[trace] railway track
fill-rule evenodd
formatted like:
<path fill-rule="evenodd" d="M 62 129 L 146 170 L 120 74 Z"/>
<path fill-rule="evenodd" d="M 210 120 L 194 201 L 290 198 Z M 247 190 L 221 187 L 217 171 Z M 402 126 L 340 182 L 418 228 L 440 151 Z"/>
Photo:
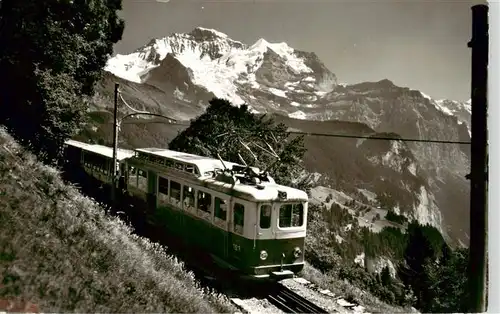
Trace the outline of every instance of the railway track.
<path fill-rule="evenodd" d="M 287 313 L 328 313 L 327 311 L 308 300 L 285 287 L 277 283 L 266 297 L 268 301 L 281 310 Z"/>

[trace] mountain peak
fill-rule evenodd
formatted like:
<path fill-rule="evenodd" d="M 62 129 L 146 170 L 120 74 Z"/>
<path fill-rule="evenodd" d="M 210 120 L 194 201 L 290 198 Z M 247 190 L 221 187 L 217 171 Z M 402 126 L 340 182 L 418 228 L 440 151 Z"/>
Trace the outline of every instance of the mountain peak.
<path fill-rule="evenodd" d="M 251 50 L 266 52 L 268 48 L 272 50 L 279 55 L 282 56 L 295 52 L 295 49 L 291 48 L 286 42 L 276 43 L 271 43 L 264 39 L 265 38 L 259 38 L 253 45 L 248 48 Z"/>
<path fill-rule="evenodd" d="M 257 79 L 267 87 L 277 89 L 286 88 L 280 92 L 274 91 L 282 95 L 287 90 L 304 88 L 304 93 L 318 91 L 322 94 L 332 90 L 336 83 L 336 77 L 320 61 L 315 54 L 297 51 L 284 42 L 278 43 L 271 43 L 263 38 L 259 39 L 251 46 L 232 39 L 220 31 L 198 26 L 188 33 L 175 33 L 167 37 L 151 40 L 148 44 L 128 55 L 118 55 L 108 61 L 106 70 L 124 79 L 138 83 L 142 83 L 148 80 L 150 71 L 161 66 L 170 67 L 168 59 L 165 65 L 163 61 L 169 53 L 189 72 L 189 82 L 184 83 L 201 86 L 207 91 L 221 98 L 225 98 L 238 105 L 249 101 L 239 96 L 240 91 L 249 88 L 262 90 L 263 86 L 257 83 Z M 286 87 L 286 82 L 295 86 Z"/>
<path fill-rule="evenodd" d="M 214 29 L 206 28 L 199 26 L 195 28 L 190 32 L 188 34 L 194 37 L 206 38 L 215 37 L 221 38 L 224 39 L 228 39 L 229 37 L 228 35 L 219 31 Z"/>

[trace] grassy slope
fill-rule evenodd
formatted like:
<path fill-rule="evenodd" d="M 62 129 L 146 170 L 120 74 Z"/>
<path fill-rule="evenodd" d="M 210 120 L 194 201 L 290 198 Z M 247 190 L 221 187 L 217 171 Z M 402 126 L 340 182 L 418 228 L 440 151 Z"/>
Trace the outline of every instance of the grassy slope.
<path fill-rule="evenodd" d="M 30 154 L 23 151 L 4 130 L 0 129 L 0 310 L 4 310 L 15 301 L 36 304 L 29 309 L 47 312 L 210 312 L 234 312 L 235 310 L 224 297 L 199 290 L 193 278 L 175 258 L 166 255 L 159 246 L 132 234 L 130 229 L 118 220 L 105 216 L 101 207 L 93 201 L 81 195 L 76 188 L 64 184 L 56 170 L 40 163 Z M 21 311 L 28 304 L 24 303 L 13 310 Z"/>

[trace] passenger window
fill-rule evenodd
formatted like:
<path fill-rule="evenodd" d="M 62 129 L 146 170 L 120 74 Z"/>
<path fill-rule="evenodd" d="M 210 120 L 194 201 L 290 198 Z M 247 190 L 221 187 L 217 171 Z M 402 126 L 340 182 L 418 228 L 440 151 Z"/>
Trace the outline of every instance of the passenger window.
<path fill-rule="evenodd" d="M 285 204 L 280 207 L 279 222 L 279 227 L 281 228 L 294 227 L 298 227 L 303 225 L 304 219 L 304 212 L 303 205 L 299 203 L 300 204 Z"/>
<path fill-rule="evenodd" d="M 270 228 L 271 224 L 271 209 L 272 209 L 271 205 L 262 205 L 260 208 L 260 228 L 262 229 L 266 229 Z"/>
<path fill-rule="evenodd" d="M 179 201 L 180 203 L 181 199 L 181 187 L 180 183 L 170 180 L 170 192 L 169 190 L 170 201 L 171 203 L 176 205 L 180 207 Z"/>
<path fill-rule="evenodd" d="M 215 217 L 216 217 L 225 221 L 227 216 L 227 205 L 226 201 L 221 199 L 217 197 L 215 197 Z"/>
<path fill-rule="evenodd" d="M 244 206 L 238 203 L 235 203 L 234 208 L 234 230 L 239 233 L 243 233 L 244 221 L 244 214 L 245 210 Z"/>
<path fill-rule="evenodd" d="M 184 206 L 190 208 L 194 208 L 195 204 L 195 192 L 193 188 L 188 186 L 184 186 L 183 189 L 183 202 Z"/>
<path fill-rule="evenodd" d="M 203 211 L 210 213 L 211 211 L 211 195 L 207 193 L 200 191 L 198 191 L 198 208 Z"/>
<path fill-rule="evenodd" d="M 126 183 L 130 186 L 137 187 L 137 179 L 136 168 L 129 166 L 128 175 L 128 183 Z"/>
<path fill-rule="evenodd" d="M 158 177 L 158 199 L 163 203 L 167 201 L 168 199 L 168 180 L 162 177 Z"/>
<path fill-rule="evenodd" d="M 179 163 L 175 163 L 175 167 L 177 170 L 181 170 L 181 172 L 184 168 L 183 164 Z"/>
<path fill-rule="evenodd" d="M 146 192 L 148 191 L 148 187 L 147 172 L 141 169 L 138 169 L 138 180 L 137 187 L 141 190 Z"/>
<path fill-rule="evenodd" d="M 155 159 L 155 163 L 160 164 L 158 165 L 163 165 L 164 163 L 164 159 L 161 157 L 156 157 Z"/>

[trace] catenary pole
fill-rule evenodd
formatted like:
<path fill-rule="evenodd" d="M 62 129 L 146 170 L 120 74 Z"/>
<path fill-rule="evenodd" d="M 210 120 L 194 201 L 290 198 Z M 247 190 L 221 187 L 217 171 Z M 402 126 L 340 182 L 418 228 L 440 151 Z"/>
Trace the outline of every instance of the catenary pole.
<path fill-rule="evenodd" d="M 112 204 L 112 213 L 116 213 L 116 181 L 118 175 L 117 162 L 117 147 L 118 143 L 117 139 L 118 135 L 118 121 L 117 117 L 118 101 L 119 83 L 115 83 L 114 94 L 114 107 L 113 122 L 114 120 L 113 127 L 113 151 L 112 174 L 111 198 Z"/>
<path fill-rule="evenodd" d="M 481 313 L 486 311 L 486 296 L 487 242 L 487 182 L 488 178 L 487 165 L 487 82 L 488 60 L 488 5 L 476 5 L 472 8 L 472 38 L 467 47 L 472 49 L 471 64 L 471 108 L 472 112 L 471 125 L 471 168 L 470 181 L 471 185 L 470 204 L 470 244 L 468 272 L 469 304 L 469 311 L 475 313 Z"/>

